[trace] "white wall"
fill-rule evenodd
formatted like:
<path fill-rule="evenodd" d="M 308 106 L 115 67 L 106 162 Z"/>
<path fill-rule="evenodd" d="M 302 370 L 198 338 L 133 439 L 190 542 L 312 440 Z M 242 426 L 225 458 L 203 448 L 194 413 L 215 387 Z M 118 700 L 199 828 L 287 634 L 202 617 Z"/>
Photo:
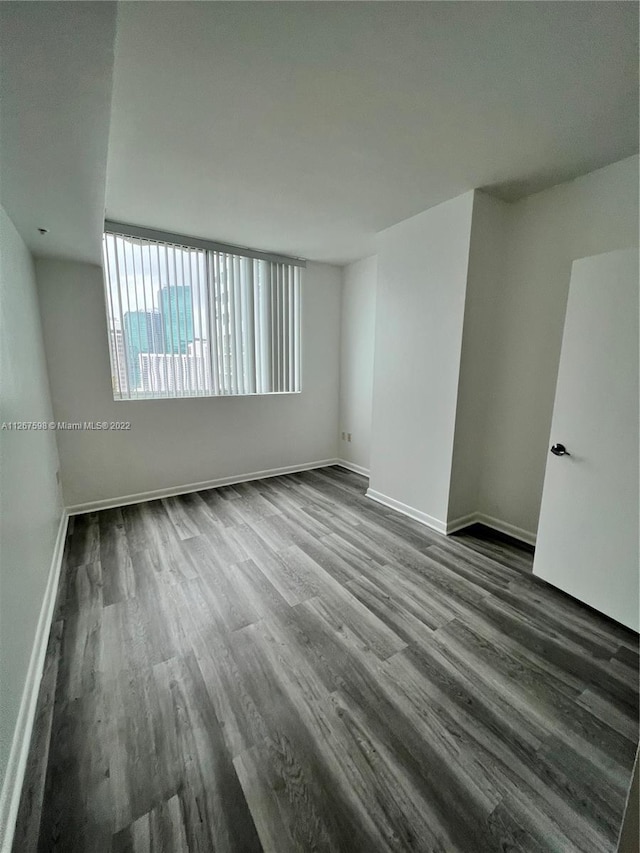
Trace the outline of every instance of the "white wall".
<path fill-rule="evenodd" d="M 71 506 L 284 467 L 336 458 L 337 453 L 340 322 L 340 269 L 327 265 L 309 264 L 304 275 L 303 293 L 302 392 L 298 395 L 174 400 L 113 402 L 111 386 L 102 276 L 100 267 L 72 262 L 39 259 L 36 266 L 44 335 L 55 418 L 60 421 L 130 421 L 129 432 L 57 432 L 65 503 Z"/>
<path fill-rule="evenodd" d="M 571 267 L 575 258 L 638 245 L 638 160 L 636 156 L 509 205 L 476 191 L 429 210 L 378 235 L 378 287 L 375 350 L 373 425 L 371 448 L 371 489 L 445 523 L 475 512 L 528 541 L 535 541 Z M 343 325 L 344 372 L 349 370 L 349 335 L 358 333 L 347 320 Z M 340 410 L 353 406 L 354 389 L 344 382 Z M 456 375 L 456 351 L 463 352 Z M 474 213 L 466 209 L 461 217 L 463 198 Z M 464 330 L 460 326 L 461 309 L 464 313 Z"/>
<path fill-rule="evenodd" d="M 366 472 L 369 468 L 372 407 L 376 293 L 377 279 L 377 257 L 373 256 L 343 267 L 341 308 L 339 457 Z M 341 433 L 351 434 L 351 442 L 341 438 Z"/>
<path fill-rule="evenodd" d="M 373 414 L 370 489 L 409 507 L 442 524 L 447 517 L 471 227 L 474 192 L 469 192 L 389 228 L 378 235 L 378 278 L 374 372 Z"/>
<path fill-rule="evenodd" d="M 638 156 L 625 160 L 510 205 L 509 212 L 506 284 L 496 327 L 497 356 L 493 381 L 487 392 L 492 396 L 486 426 L 480 510 L 533 534 L 537 528 L 572 260 L 638 244 Z"/>
<path fill-rule="evenodd" d="M 497 354 L 495 326 L 504 287 L 504 259 L 506 244 L 506 228 L 510 205 L 476 190 L 474 196 L 460 368 L 456 414 L 454 445 L 447 522 L 451 524 L 479 510 L 485 436 L 488 413 L 493 397 L 491 390 Z"/>
<path fill-rule="evenodd" d="M 43 602 L 62 513 L 62 504 L 56 480 L 58 461 L 54 432 L 0 430 L 0 788 L 4 781 Z M 25 421 L 48 422 L 52 418 L 32 258 L 4 210 L 0 207 L 0 398 L 0 422 Z M 5 792 L 10 798 L 15 780 L 16 766 L 12 765 Z M 5 819 L 8 801 L 4 800 L 0 823 Z M 0 824 L 0 847 L 4 829 Z"/>

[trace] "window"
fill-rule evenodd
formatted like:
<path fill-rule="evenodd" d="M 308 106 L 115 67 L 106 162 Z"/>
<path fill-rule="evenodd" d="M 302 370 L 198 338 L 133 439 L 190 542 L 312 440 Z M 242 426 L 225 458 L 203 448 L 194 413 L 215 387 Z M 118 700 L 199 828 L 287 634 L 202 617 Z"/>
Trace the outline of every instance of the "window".
<path fill-rule="evenodd" d="M 118 400 L 300 392 L 300 340 L 301 272 L 304 262 L 129 226 L 106 223 L 103 244 L 105 289 L 113 395 Z"/>

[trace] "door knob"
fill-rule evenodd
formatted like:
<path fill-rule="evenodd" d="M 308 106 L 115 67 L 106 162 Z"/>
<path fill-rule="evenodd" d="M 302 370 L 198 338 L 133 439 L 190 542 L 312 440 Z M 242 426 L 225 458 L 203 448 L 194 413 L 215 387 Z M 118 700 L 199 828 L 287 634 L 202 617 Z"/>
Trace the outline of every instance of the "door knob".
<path fill-rule="evenodd" d="M 564 445 L 560 443 L 556 443 L 550 449 L 553 454 L 557 456 L 571 455 L 566 449 Z"/>

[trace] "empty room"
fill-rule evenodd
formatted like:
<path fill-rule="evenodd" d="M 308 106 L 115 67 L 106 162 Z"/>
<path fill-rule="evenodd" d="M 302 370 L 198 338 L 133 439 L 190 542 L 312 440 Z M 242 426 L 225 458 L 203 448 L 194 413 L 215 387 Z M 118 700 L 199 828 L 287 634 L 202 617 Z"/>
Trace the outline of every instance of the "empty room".
<path fill-rule="evenodd" d="M 189 2 L 38 2 L 6 0 L 0 14 L 0 853 L 638 853 L 639 700 L 639 4 L 635 2 L 368 2 Z"/>

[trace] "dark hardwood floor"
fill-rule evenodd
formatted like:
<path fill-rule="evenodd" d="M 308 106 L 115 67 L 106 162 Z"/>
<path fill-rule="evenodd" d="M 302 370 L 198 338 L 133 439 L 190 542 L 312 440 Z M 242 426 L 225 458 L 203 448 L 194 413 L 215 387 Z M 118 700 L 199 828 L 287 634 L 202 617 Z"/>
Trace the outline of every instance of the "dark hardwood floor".
<path fill-rule="evenodd" d="M 477 530 L 446 538 L 364 498 L 365 479 L 335 467 L 78 516 L 71 520 L 56 615 L 52 629 L 14 846 L 15 852 L 232 851 L 376 853 L 380 851 L 614 851 L 638 738 L 638 637 L 531 576 L 532 554 Z"/>

